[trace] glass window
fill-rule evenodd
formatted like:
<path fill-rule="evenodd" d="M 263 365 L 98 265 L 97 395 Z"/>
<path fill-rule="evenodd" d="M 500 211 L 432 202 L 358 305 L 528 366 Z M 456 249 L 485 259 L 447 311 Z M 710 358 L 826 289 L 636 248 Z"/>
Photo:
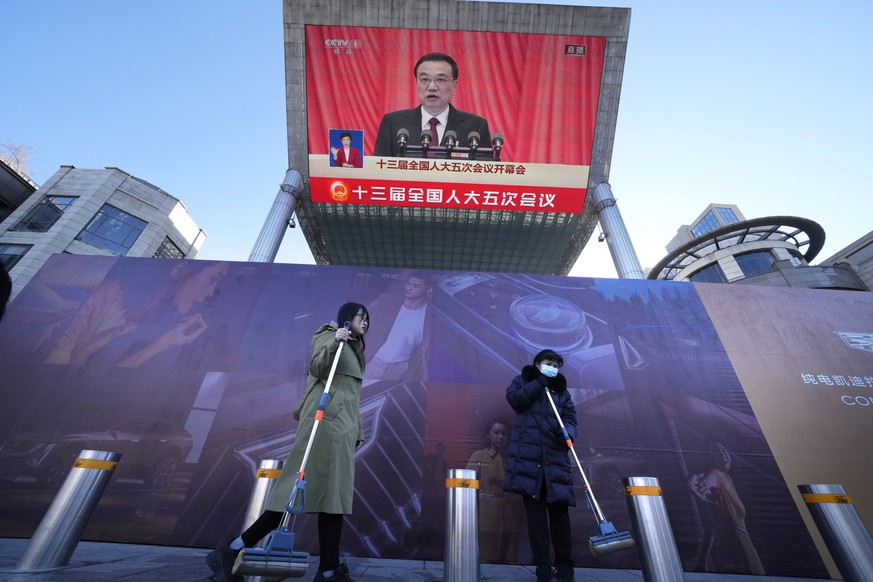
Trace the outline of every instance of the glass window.
<path fill-rule="evenodd" d="M 692 274 L 689 278 L 691 281 L 709 283 L 728 283 L 727 279 L 723 271 L 718 263 L 714 263 Z"/>
<path fill-rule="evenodd" d="M 695 238 L 701 236 L 718 228 L 720 225 L 714 213 L 710 210 L 704 217 L 690 230 Z"/>
<path fill-rule="evenodd" d="M 739 219 L 733 209 L 726 207 L 714 207 L 714 209 L 709 211 L 695 224 L 691 230 L 694 237 L 699 237 L 715 230 L 725 225 L 739 223 Z"/>
<path fill-rule="evenodd" d="M 846 256 L 848 261 L 853 264 L 862 265 L 872 260 L 873 260 L 873 242 L 855 251 L 850 255 Z"/>
<path fill-rule="evenodd" d="M 148 223 L 115 207 L 105 203 L 100 210 L 83 230 L 77 235 L 76 239 L 119 256 L 126 255 Z"/>
<path fill-rule="evenodd" d="M 776 259 L 769 251 L 755 251 L 735 256 L 735 258 L 743 273 L 747 277 L 770 271 L 772 270 L 772 266 Z"/>
<path fill-rule="evenodd" d="M 37 205 L 32 208 L 11 230 L 13 231 L 36 232 L 47 232 L 58 220 L 63 214 L 75 201 L 77 197 L 59 196 L 44 196 Z"/>
<path fill-rule="evenodd" d="M 789 249 L 790 257 L 790 261 L 793 266 L 797 267 L 806 266 L 807 264 L 804 258 L 799 254 L 795 251 Z"/>
<path fill-rule="evenodd" d="M 732 208 L 724 207 L 716 207 L 715 209 L 717 212 L 719 217 L 724 224 L 733 224 L 739 222 L 739 220 Z"/>
<path fill-rule="evenodd" d="M 163 241 L 155 253 L 153 258 L 162 258 L 181 259 L 185 257 L 185 255 L 182 251 L 169 237 L 165 237 Z"/>
<path fill-rule="evenodd" d="M 8 272 L 22 258 L 31 247 L 33 245 L 7 244 L 0 244 L 0 260 Z"/>

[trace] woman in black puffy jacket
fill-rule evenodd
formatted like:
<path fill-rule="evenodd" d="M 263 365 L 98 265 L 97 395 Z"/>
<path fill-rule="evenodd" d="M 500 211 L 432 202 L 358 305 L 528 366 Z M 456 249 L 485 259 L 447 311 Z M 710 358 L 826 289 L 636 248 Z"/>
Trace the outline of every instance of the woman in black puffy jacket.
<path fill-rule="evenodd" d="M 506 399 L 516 413 L 508 451 L 505 490 L 521 494 L 523 498 L 532 553 L 538 582 L 549 582 L 554 574 L 560 582 L 574 581 L 570 524 L 568 507 L 576 504 L 572 488 L 572 475 L 568 447 L 545 391 L 548 388 L 571 440 L 575 440 L 577 423 L 575 407 L 568 391 L 566 378 L 557 371 L 563 364 L 563 357 L 551 350 L 544 350 L 537 354 L 532 365 L 526 365 L 507 388 Z M 552 571 L 550 559 L 550 542 L 554 549 L 556 571 Z"/>

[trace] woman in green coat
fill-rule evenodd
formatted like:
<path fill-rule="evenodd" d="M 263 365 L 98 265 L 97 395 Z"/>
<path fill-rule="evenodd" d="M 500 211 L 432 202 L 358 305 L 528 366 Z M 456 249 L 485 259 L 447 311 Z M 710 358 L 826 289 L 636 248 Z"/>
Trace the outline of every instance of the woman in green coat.
<path fill-rule="evenodd" d="M 344 516 L 352 511 L 354 480 L 354 452 L 364 441 L 359 405 L 362 380 L 365 366 L 364 351 L 364 336 L 369 326 L 369 315 L 365 306 L 357 303 L 346 303 L 339 309 L 337 321 L 351 323 L 349 330 L 334 322 L 321 326 L 312 338 L 312 357 L 309 365 L 307 388 L 293 416 L 300 422 L 292 450 L 272 491 L 263 514 L 238 538 L 210 552 L 206 560 L 219 581 L 242 582 L 243 577 L 232 574 L 233 563 L 239 550 L 253 546 L 270 532 L 278 527 L 293 489 L 314 424 L 315 417 L 331 367 L 341 343 L 345 342 L 330 389 L 330 394 L 312 446 L 306 468 L 305 512 L 318 514 L 320 566 L 314 581 L 351 582 L 347 567 L 340 563 L 339 548 Z"/>

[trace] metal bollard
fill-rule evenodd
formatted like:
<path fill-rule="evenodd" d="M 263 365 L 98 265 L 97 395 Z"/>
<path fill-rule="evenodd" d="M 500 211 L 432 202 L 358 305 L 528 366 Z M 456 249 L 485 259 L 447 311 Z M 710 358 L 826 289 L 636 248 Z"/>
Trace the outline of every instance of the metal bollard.
<path fill-rule="evenodd" d="M 684 573 L 664 503 L 658 479 L 653 477 L 630 477 L 624 479 L 627 502 L 636 539 L 636 545 L 644 580 L 654 582 L 671 582 L 684 580 Z"/>
<path fill-rule="evenodd" d="M 261 460 L 255 474 L 255 481 L 243 523 L 243 532 L 262 514 L 268 498 L 284 465 L 284 460 Z M 261 582 L 269 579 L 268 577 L 256 576 L 245 576 L 246 580 L 250 582 Z M 265 548 L 270 536 L 265 536 L 253 546 L 257 548 Z"/>
<path fill-rule="evenodd" d="M 843 486 L 835 484 L 813 484 L 798 486 L 803 499 L 827 546 L 845 582 L 869 582 L 873 577 L 873 539 L 861 520 Z"/>
<path fill-rule="evenodd" d="M 73 465 L 71 470 L 33 535 L 28 546 L 16 566 L 17 570 L 45 570 L 62 567 L 68 564 L 72 554 L 90 517 L 121 457 L 120 453 L 90 450 L 82 450 Z"/>
<path fill-rule="evenodd" d="M 284 461 L 280 460 L 261 460 L 255 474 L 256 480 L 251 494 L 247 511 L 244 520 L 242 532 L 244 531 L 262 514 L 268 498 L 284 465 Z M 255 547 L 264 547 L 267 541 L 265 537 Z"/>
<path fill-rule="evenodd" d="M 444 556 L 444 582 L 470 582 L 479 579 L 478 508 L 478 494 L 479 484 L 476 471 L 464 469 L 452 469 L 447 472 L 446 486 L 447 490 L 446 521 Z"/>

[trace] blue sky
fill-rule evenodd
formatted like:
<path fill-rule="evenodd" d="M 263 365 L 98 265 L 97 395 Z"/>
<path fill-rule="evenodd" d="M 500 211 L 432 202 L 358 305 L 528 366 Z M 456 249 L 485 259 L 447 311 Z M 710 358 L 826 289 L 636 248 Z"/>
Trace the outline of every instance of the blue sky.
<path fill-rule="evenodd" d="M 737 204 L 747 218 L 793 214 L 818 221 L 826 230 L 827 242 L 817 261 L 826 258 L 873 229 L 873 80 L 869 60 L 873 55 L 873 1 L 849 0 L 828 3 L 799 0 L 734 0 L 730 2 L 648 1 L 582 2 L 586 5 L 632 7 L 631 25 L 610 181 L 643 268 L 657 264 L 679 225 L 689 223 L 711 202 Z M 0 0 L 5 66 L 0 103 L 0 143 L 31 147 L 30 176 L 41 184 L 63 164 L 86 168 L 116 167 L 147 180 L 182 200 L 195 220 L 209 235 L 200 257 L 246 261 L 287 168 L 281 0 L 155 0 L 147 2 L 34 0 Z M 616 277 L 606 245 L 592 238 L 570 275 Z M 313 262 L 299 228 L 287 231 L 277 262 Z"/>

